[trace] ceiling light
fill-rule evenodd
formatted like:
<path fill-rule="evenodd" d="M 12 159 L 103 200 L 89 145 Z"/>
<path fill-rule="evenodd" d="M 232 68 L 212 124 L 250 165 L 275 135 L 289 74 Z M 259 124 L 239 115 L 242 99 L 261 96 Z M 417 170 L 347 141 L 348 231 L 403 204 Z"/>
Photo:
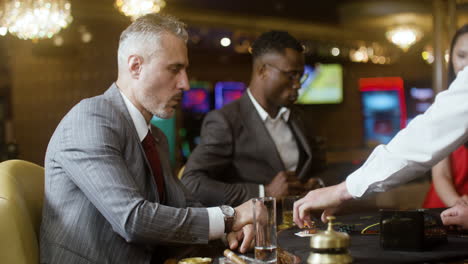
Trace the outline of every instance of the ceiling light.
<path fill-rule="evenodd" d="M 423 34 L 422 31 L 417 28 L 413 26 L 398 26 L 392 28 L 386 32 L 386 36 L 389 41 L 401 48 L 405 52 L 422 37 Z"/>
<path fill-rule="evenodd" d="M 161 9 L 165 7 L 166 3 L 164 0 L 116 0 L 115 5 L 118 10 L 126 16 L 129 16 L 133 20 L 141 16 L 151 13 L 157 13 L 161 11 Z"/>
<path fill-rule="evenodd" d="M 340 49 L 336 47 L 333 47 L 330 51 L 333 56 L 338 56 L 340 53 Z"/>
<path fill-rule="evenodd" d="M 231 42 L 230 38 L 225 37 L 220 40 L 220 44 L 224 47 L 228 47 L 231 43 Z"/>
<path fill-rule="evenodd" d="M 0 34 L 1 36 L 5 36 L 7 34 L 8 30 L 8 28 L 6 27 L 0 26 Z"/>
<path fill-rule="evenodd" d="M 0 24 L 8 28 L 9 32 L 22 39 L 36 39 L 51 38 L 62 29 L 68 26 L 73 19 L 71 15 L 71 3 L 67 0 L 12 0 L 5 1 L 4 7 L 4 12 Z"/>

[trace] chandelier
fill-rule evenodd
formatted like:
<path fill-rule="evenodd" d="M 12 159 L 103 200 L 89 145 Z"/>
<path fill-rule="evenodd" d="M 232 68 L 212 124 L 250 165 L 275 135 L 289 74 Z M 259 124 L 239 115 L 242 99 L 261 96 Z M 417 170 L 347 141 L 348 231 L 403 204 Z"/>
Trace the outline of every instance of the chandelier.
<path fill-rule="evenodd" d="M 423 34 L 418 28 L 411 26 L 400 26 L 392 28 L 386 32 L 386 36 L 388 40 L 399 47 L 404 51 L 406 52 L 409 48 L 421 38 Z"/>
<path fill-rule="evenodd" d="M 139 17 L 151 13 L 158 13 L 161 9 L 165 7 L 166 3 L 164 0 L 116 0 L 115 5 L 118 10 L 126 16 L 130 16 L 134 20 Z"/>
<path fill-rule="evenodd" d="M 71 3 L 67 0 L 9 0 L 5 2 L 3 15 L 0 22 L 0 26 L 6 27 L 11 34 L 15 35 L 21 39 L 39 39 L 50 38 L 61 30 L 69 25 L 73 19 L 71 15 Z"/>

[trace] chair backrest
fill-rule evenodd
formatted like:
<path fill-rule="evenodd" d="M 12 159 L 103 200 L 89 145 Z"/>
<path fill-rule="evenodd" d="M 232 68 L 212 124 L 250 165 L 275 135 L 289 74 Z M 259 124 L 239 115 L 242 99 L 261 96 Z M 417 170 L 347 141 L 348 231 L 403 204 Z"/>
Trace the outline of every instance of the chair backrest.
<path fill-rule="evenodd" d="M 0 262 L 12 264 L 35 264 L 39 263 L 39 231 L 40 227 L 44 194 L 44 169 L 40 166 L 26 161 L 18 160 L 10 160 L 0 163 Z"/>

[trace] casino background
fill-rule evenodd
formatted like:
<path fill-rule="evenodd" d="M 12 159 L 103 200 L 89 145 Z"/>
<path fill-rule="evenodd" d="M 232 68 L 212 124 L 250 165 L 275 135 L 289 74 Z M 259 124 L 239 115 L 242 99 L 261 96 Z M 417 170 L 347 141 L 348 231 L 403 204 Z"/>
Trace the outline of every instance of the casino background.
<path fill-rule="evenodd" d="M 435 92 L 443 88 L 434 72 L 438 62 L 428 63 L 427 54 L 435 54 L 434 17 L 441 17 L 445 25 L 439 44 L 446 47 L 453 31 L 468 21 L 468 1 L 434 0 L 380 1 L 366 0 L 352 1 L 340 0 L 318 1 L 299 0 L 293 1 L 280 0 L 232 1 L 202 0 L 167 0 L 167 6 L 161 11 L 178 17 L 189 25 L 190 39 L 188 44 L 190 61 L 189 77 L 193 88 L 201 89 L 198 95 L 192 96 L 206 101 L 207 107 L 196 110 L 185 105 L 180 108 L 175 119 L 164 124 L 170 132 L 172 147 L 174 171 L 178 171 L 197 142 L 198 130 L 205 112 L 216 107 L 216 88 L 234 82 L 248 84 L 251 68 L 248 46 L 261 32 L 273 29 L 286 30 L 302 41 L 306 48 L 306 63 L 316 71 L 320 65 L 339 65 L 340 71 L 335 75 L 341 96 L 330 101 L 301 104 L 307 124 L 312 125 L 317 135 L 316 140 L 330 166 L 323 176 L 339 181 L 363 161 L 377 143 L 387 141 L 410 119 L 423 111 L 430 103 Z M 20 158 L 42 165 L 48 141 L 59 121 L 69 109 L 83 98 L 100 94 L 117 78 L 116 51 L 120 32 L 130 23 L 130 19 L 117 12 L 112 0 L 71 0 L 74 21 L 58 34 L 64 41 L 59 45 L 56 39 L 33 41 L 21 40 L 9 34 L 0 37 L 0 140 L 1 159 Z M 408 198 L 410 193 L 425 193 L 427 178 L 403 187 L 383 196 L 371 198 L 368 205 L 381 207 L 404 206 L 412 207 L 423 201 Z M 386 39 L 385 32 L 396 25 L 409 25 L 419 28 L 424 35 L 405 52 Z M 380 78 L 380 87 L 388 87 L 388 77 L 401 79 L 401 88 L 368 91 L 363 84 L 363 78 Z M 231 45 L 224 47 L 219 43 L 224 36 L 231 40 Z M 384 108 L 375 107 L 375 100 L 385 100 Z M 91 40 L 83 41 L 83 32 L 91 34 Z"/>

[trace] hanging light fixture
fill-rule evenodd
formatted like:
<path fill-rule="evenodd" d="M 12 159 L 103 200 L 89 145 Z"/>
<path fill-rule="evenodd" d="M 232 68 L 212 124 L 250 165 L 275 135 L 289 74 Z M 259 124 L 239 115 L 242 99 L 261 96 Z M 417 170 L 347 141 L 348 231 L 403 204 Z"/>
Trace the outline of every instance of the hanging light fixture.
<path fill-rule="evenodd" d="M 0 36 L 4 36 L 8 33 L 7 20 L 7 11 L 8 4 L 4 3 L 3 6 L 0 6 Z"/>
<path fill-rule="evenodd" d="M 130 16 L 132 20 L 134 20 L 139 17 L 151 13 L 158 13 L 161 9 L 165 7 L 166 3 L 164 0 L 116 0 L 115 5 L 118 10 L 126 16 Z"/>
<path fill-rule="evenodd" d="M 417 28 L 413 26 L 398 26 L 392 28 L 386 32 L 386 36 L 389 41 L 401 48 L 405 52 L 422 37 L 423 34 L 422 31 Z"/>
<path fill-rule="evenodd" d="M 4 14 L 2 19 L 3 23 L 2 24 L 7 27 L 10 33 L 22 39 L 38 39 L 51 38 L 63 28 L 67 27 L 72 22 L 71 9 L 71 3 L 67 0 L 9 0 L 5 3 L 4 10 Z"/>

